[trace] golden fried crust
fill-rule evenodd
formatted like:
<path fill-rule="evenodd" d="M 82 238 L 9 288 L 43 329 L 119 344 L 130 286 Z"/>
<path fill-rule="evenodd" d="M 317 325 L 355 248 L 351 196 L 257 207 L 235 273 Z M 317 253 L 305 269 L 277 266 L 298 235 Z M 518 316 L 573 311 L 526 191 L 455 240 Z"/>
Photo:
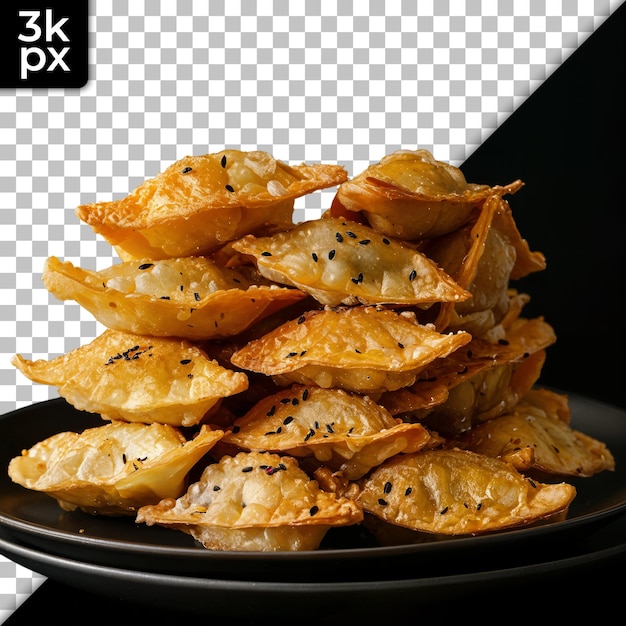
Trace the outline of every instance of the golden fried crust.
<path fill-rule="evenodd" d="M 552 327 L 542 318 L 527 319 L 519 318 L 509 324 L 503 336 L 497 341 L 493 342 L 480 338 L 474 338 L 461 349 L 431 364 L 420 373 L 415 383 L 409 387 L 383 394 L 378 401 L 394 415 L 409 413 L 418 419 L 427 420 L 428 426 L 447 436 L 458 434 L 470 428 L 475 424 L 503 413 L 512 408 L 538 380 L 546 357 L 545 349 L 556 341 L 556 337 Z"/>
<path fill-rule="evenodd" d="M 101 414 L 104 419 L 150 423 L 155 422 L 181 426 L 192 426 L 201 422 L 209 410 L 217 406 L 223 398 L 242 392 L 248 387 L 247 375 L 221 366 L 195 345 L 181 339 L 146 337 L 106 329 L 102 334 L 90 343 L 49 361 L 43 360 L 30 361 L 16 354 L 12 362 L 22 373 L 35 382 L 57 386 L 61 396 L 78 409 Z"/>
<path fill-rule="evenodd" d="M 616 469 L 614 458 L 604 443 L 574 429 L 556 414 L 551 414 L 532 402 L 532 395 L 529 401 L 523 400 L 517 404 L 511 412 L 476 426 L 459 438 L 456 443 L 466 449 L 492 457 L 497 457 L 509 462 L 521 471 L 536 471 L 548 474 L 569 476 L 588 477 L 603 471 Z"/>
<path fill-rule="evenodd" d="M 231 362 L 238 367 L 303 384 L 311 382 L 325 388 L 337 387 L 362 393 L 380 393 L 412 384 L 418 372 L 434 360 L 448 355 L 471 340 L 469 333 L 441 334 L 429 327 L 418 324 L 413 314 L 401 314 L 384 308 L 357 306 L 311 312 L 284 324 L 260 338 L 252 341 L 231 356 Z"/>
<path fill-rule="evenodd" d="M 336 193 L 337 204 L 349 211 L 363 213 L 371 226 L 378 231 L 389 236 L 407 240 L 416 240 L 439 236 L 451 232 L 466 223 L 473 209 L 490 195 L 502 195 L 515 192 L 523 185 L 520 180 L 503 187 L 468 183 L 460 169 L 436 160 L 431 153 L 425 150 L 411 151 L 398 151 L 386 156 L 378 163 L 372 165 L 355 177 L 341 184 Z"/>
<path fill-rule="evenodd" d="M 212 549 L 277 551 L 282 550 L 315 550 L 330 527 L 356 524 L 363 520 L 362 510 L 352 500 L 322 491 L 316 481 L 309 478 L 293 457 L 257 452 L 241 452 L 234 456 L 225 456 L 218 462 L 207 466 L 198 482 L 191 485 L 185 494 L 176 500 L 165 500 L 156 505 L 143 507 L 138 511 L 136 521 L 150 525 L 155 524 L 172 527 L 190 534 L 207 548 Z"/>
<path fill-rule="evenodd" d="M 145 259 L 120 263 L 100 271 L 86 270 L 50 256 L 44 267 L 43 282 L 48 291 L 61 300 L 75 300 L 107 328 L 136 334 L 165 337 L 178 337 L 194 340 L 222 338 L 241 333 L 263 317 L 306 297 L 302 291 L 270 284 L 254 272 L 221 267 L 207 257 L 189 257 L 161 260 Z"/>
<path fill-rule="evenodd" d="M 497 317 L 507 313 L 497 310 L 504 305 L 514 304 L 508 297 L 510 279 L 517 279 L 546 268 L 545 256 L 539 252 L 532 252 L 526 240 L 522 239 L 513 220 L 510 208 L 505 199 L 497 195 L 490 195 L 473 214 L 464 226 L 444 236 L 430 240 L 422 245 L 421 250 L 441 267 L 461 286 L 471 293 L 472 297 L 459 303 L 443 303 L 435 326 L 440 329 L 453 329 L 464 328 L 476 335 L 484 335 L 499 321 Z"/>
<path fill-rule="evenodd" d="M 293 388 L 276 393 L 261 400 L 241 418 L 235 421 L 231 431 L 222 440 L 250 450 L 266 450 L 285 453 L 298 457 L 313 457 L 327 466 L 340 471 L 347 479 L 354 480 L 361 477 L 372 468 L 395 454 L 414 452 L 428 446 L 433 447 L 443 442 L 440 438 L 432 434 L 420 424 L 407 424 L 395 419 L 383 408 L 367 397 L 349 393 L 339 389 L 327 389 L 295 385 Z"/>
<path fill-rule="evenodd" d="M 334 306 L 342 304 L 386 304 L 422 305 L 445 301 L 457 302 L 469 298 L 471 294 L 460 287 L 432 261 L 415 249 L 400 242 L 381 235 L 369 227 L 350 221 L 327 217 L 303 223 L 285 232 L 259 238 L 249 235 L 233 243 L 233 248 L 241 253 L 253 256 L 257 266 L 262 275 L 279 283 L 295 286 L 313 296 L 322 304 Z"/>
<path fill-rule="evenodd" d="M 114 245 L 123 260 L 142 258 L 163 258 L 206 254 L 226 242 L 250 233 L 272 232 L 291 225 L 294 200 L 313 191 L 337 185 L 347 179 L 347 172 L 339 165 L 305 164 L 290 166 L 261 151 L 246 152 L 237 150 L 226 150 L 218 153 L 184 157 L 151 179 L 147 180 L 127 196 L 119 200 L 82 205 L 76 209 L 77 216 Z"/>
<path fill-rule="evenodd" d="M 357 502 L 370 514 L 389 523 L 419 531 L 444 535 L 472 535 L 529 524 L 553 516 L 567 509 L 576 495 L 576 489 L 567 483 L 543 484 L 526 478 L 505 461 L 458 449 L 440 449 L 396 456 L 375 469 L 365 481 Z"/>
<path fill-rule="evenodd" d="M 62 508 L 69 511 L 80 509 L 88 513 L 113 516 L 134 515 L 139 507 L 181 495 L 186 487 L 188 473 L 195 464 L 223 436 L 223 431 L 213 430 L 203 427 L 194 439 L 187 441 L 178 429 L 168 425 L 129 423 L 118 421 L 78 433 L 70 431 L 59 433 L 38 443 L 10 461 L 8 474 L 12 480 L 28 489 L 43 492 L 56 499 Z"/>

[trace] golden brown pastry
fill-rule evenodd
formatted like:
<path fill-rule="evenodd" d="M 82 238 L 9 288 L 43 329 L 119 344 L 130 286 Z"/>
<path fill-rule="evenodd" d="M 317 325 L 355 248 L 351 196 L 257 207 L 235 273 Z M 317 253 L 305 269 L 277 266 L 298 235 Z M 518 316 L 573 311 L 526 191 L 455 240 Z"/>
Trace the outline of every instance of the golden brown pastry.
<path fill-rule="evenodd" d="M 103 419 L 150 423 L 155 422 L 177 426 L 192 426 L 200 423 L 211 410 L 217 407 L 223 398 L 244 391 L 249 386 L 246 374 L 227 369 L 208 357 L 204 351 L 184 339 L 145 337 L 106 329 L 101 335 L 88 344 L 53 359 L 30 361 L 16 354 L 12 362 L 22 373 L 35 382 L 57 386 L 60 395 L 77 409 L 100 414 Z"/>
<path fill-rule="evenodd" d="M 447 437 L 456 435 L 509 410 L 526 394 L 539 379 L 546 356 L 545 350 L 557 340 L 553 328 L 541 318 L 528 319 L 518 318 L 510 323 L 504 335 L 494 342 L 481 338 L 474 338 L 461 349 L 435 362 L 423 370 L 414 384 L 409 387 L 384 394 L 378 401 L 394 415 L 401 415 L 406 419 L 421 420 L 430 428 Z"/>
<path fill-rule="evenodd" d="M 261 400 L 232 426 L 232 432 L 227 432 L 222 441 L 250 450 L 279 452 L 297 457 L 313 457 L 319 462 L 342 473 L 349 480 L 358 479 L 374 467 L 395 454 L 415 452 L 425 447 L 434 447 L 442 443 L 442 439 L 431 433 L 420 424 L 409 424 L 395 418 L 369 398 L 337 389 L 324 389 L 319 387 L 296 385 Z"/>
<path fill-rule="evenodd" d="M 247 236 L 233 243 L 231 247 L 243 254 L 252 256 L 261 275 L 278 283 L 294 286 L 311 295 L 322 304 L 334 306 L 342 304 L 394 304 L 427 306 L 437 302 L 449 301 L 456 302 L 469 298 L 471 294 L 460 287 L 429 258 L 404 243 L 381 235 L 367 226 L 345 220 L 327 217 L 303 223 L 287 231 L 266 237 Z"/>
<path fill-rule="evenodd" d="M 188 257 L 160 260 L 142 260 L 123 262 L 100 271 L 86 270 L 50 256 L 44 267 L 43 284 L 59 300 L 75 300 L 101 323 L 108 328 L 135 334 L 166 337 L 178 337 L 194 340 L 222 338 L 241 333 L 263 317 L 306 297 L 302 291 L 271 284 L 263 279 L 251 268 L 223 268 L 207 257 Z"/>
<path fill-rule="evenodd" d="M 518 279 L 546 268 L 545 256 L 541 253 L 531 251 L 527 241 L 522 238 L 514 223 L 509 205 L 504 199 L 494 194 L 486 199 L 480 210 L 475 211 L 470 220 L 462 227 L 444 236 L 430 240 L 422 246 L 422 250 L 450 275 L 461 286 L 471 292 L 472 297 L 458 303 L 443 303 L 436 325 L 440 329 L 464 329 L 476 336 L 488 333 L 507 313 L 507 306 L 512 303 L 509 296 L 511 279 Z"/>
<path fill-rule="evenodd" d="M 135 521 L 149 525 L 157 524 L 186 532 L 208 549 L 242 551 L 291 551 L 316 550 L 330 527 L 358 524 L 363 520 L 362 510 L 352 500 L 322 491 L 316 481 L 309 478 L 293 457 L 259 452 L 242 452 L 233 457 L 224 455 L 221 460 L 206 467 L 199 481 L 191 485 L 183 496 L 177 499 L 165 499 L 158 504 L 141 507 Z"/>
<path fill-rule="evenodd" d="M 368 223 L 376 230 L 386 235 L 407 240 L 418 240 L 442 235 L 450 232 L 465 224 L 474 208 L 491 195 L 501 195 L 514 193 L 523 185 L 520 180 L 503 187 L 468 183 L 461 170 L 449 164 L 435 160 L 428 150 L 401 150 L 385 156 L 377 163 L 371 165 L 358 175 L 339 185 L 335 200 L 335 207 L 330 209 L 333 214 L 345 214 L 345 210 L 363 214 Z"/>
<path fill-rule="evenodd" d="M 218 248 L 224 243 L 250 233 L 265 234 L 291 226 L 295 199 L 317 190 L 335 186 L 347 179 L 347 171 L 340 165 L 306 164 L 290 166 L 261 151 L 224 150 L 216 153 L 184 157 L 138 187 L 127 196 L 119 200 L 81 205 L 76 210 L 77 216 L 112 245 L 123 260 L 149 258 L 154 259 L 204 255 Z"/>
<path fill-rule="evenodd" d="M 582 477 L 588 477 L 603 471 L 613 471 L 615 467 L 615 459 L 604 443 L 573 428 L 555 412 L 545 410 L 546 404 L 541 402 L 541 393 L 552 396 L 552 392 L 545 390 L 537 390 L 534 394 L 522 399 L 510 412 L 476 426 L 454 441 L 456 445 L 487 456 L 500 458 L 510 463 L 520 471 L 525 472 L 531 471 L 547 474 Z"/>
<path fill-rule="evenodd" d="M 366 512 L 385 522 L 418 531 L 443 535 L 472 535 L 530 524 L 559 514 L 566 510 L 576 495 L 575 487 L 567 483 L 545 484 L 526 478 L 510 465 L 502 460 L 459 449 L 438 449 L 393 457 L 375 469 L 364 482 L 363 489 L 356 499 Z"/>
<path fill-rule="evenodd" d="M 158 502 L 164 498 L 175 498 L 183 493 L 187 485 L 189 471 L 214 445 L 223 435 L 222 431 L 202 426 L 199 433 L 193 440 L 186 440 L 179 430 L 169 425 L 130 423 L 117 421 L 77 433 L 68 431 L 56 434 L 36 444 L 9 462 L 9 476 L 15 482 L 28 489 L 42 492 L 56 499 L 60 507 L 68 512 L 78 509 L 90 514 L 115 516 L 134 515 L 141 506 Z"/>
<path fill-rule="evenodd" d="M 442 334 L 427 326 L 420 325 L 412 313 L 400 313 L 379 307 L 367 306 L 327 308 L 320 311 L 312 311 L 295 320 L 290 321 L 236 351 L 231 357 L 231 362 L 238 367 L 271 376 L 281 385 L 287 386 L 292 383 L 311 384 L 326 388 L 335 387 L 371 395 L 413 384 L 418 373 L 437 358 L 445 357 L 470 341 L 472 336 L 465 332 Z"/>

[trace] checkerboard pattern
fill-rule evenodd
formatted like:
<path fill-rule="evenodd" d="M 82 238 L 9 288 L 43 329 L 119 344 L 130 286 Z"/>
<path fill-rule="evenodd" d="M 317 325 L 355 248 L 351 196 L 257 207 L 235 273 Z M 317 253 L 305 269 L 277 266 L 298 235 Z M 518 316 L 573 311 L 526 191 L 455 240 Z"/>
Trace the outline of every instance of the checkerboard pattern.
<path fill-rule="evenodd" d="M 0 414 L 58 395 L 56 389 L 28 382 L 9 362 L 16 352 L 28 358 L 53 358 L 93 339 L 104 329 L 76 304 L 56 301 L 41 285 L 43 261 L 51 254 L 87 268 L 101 269 L 119 261 L 111 246 L 78 221 L 73 210 L 80 204 L 119 198 L 181 157 L 233 148 L 266 150 L 284 162 L 336 162 L 355 174 L 395 149 L 428 149 L 439 159 L 459 166 L 539 84 L 547 78 L 621 3 L 615 0 L 501 1 L 467 0 L 463 2 L 346 0 L 260 0 L 254 3 L 241 0 L 91 0 L 89 21 L 90 79 L 83 89 L 0 90 L 0 255 L 3 261 L 0 270 Z M 31 592 L 39 578 L 32 579 L 18 566 L 0 561 L 0 617 Z M 328 206 L 335 190 L 325 190 L 296 201 L 296 221 L 312 219 Z"/>

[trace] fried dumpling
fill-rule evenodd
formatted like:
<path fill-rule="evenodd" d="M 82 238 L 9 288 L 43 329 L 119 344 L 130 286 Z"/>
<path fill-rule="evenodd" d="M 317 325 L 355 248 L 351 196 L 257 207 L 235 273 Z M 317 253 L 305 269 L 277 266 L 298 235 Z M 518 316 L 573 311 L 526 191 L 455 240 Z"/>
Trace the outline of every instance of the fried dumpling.
<path fill-rule="evenodd" d="M 336 215 L 346 210 L 362 214 L 373 228 L 383 234 L 405 240 L 418 240 L 442 235 L 450 232 L 465 224 L 474 208 L 491 195 L 501 195 L 514 193 L 523 185 L 520 180 L 503 187 L 468 183 L 461 170 L 449 164 L 435 160 L 428 150 L 401 150 L 385 156 L 377 163 L 371 165 L 362 172 L 339 186 L 331 212 Z"/>
<path fill-rule="evenodd" d="M 385 410 L 368 397 L 340 390 L 296 385 L 260 400 L 247 414 L 235 421 L 231 432 L 227 432 L 222 441 L 250 450 L 265 450 L 289 454 L 296 457 L 311 457 L 338 471 L 351 481 L 360 478 L 372 468 L 395 454 L 414 452 L 428 446 L 433 447 L 443 442 L 420 424 L 408 424 L 394 418 Z"/>
<path fill-rule="evenodd" d="M 260 452 L 241 452 L 234 456 L 223 456 L 219 462 L 207 465 L 198 482 L 191 484 L 186 493 L 177 499 L 166 499 L 155 505 L 150 505 L 140 508 L 135 521 L 149 525 L 158 524 L 188 533 L 207 549 L 241 551 L 297 551 L 317 549 L 330 527 L 358 524 L 363 520 L 362 510 L 352 500 L 326 492 L 299 467 L 297 460 L 292 457 Z"/>
<path fill-rule="evenodd" d="M 518 279 L 546 268 L 545 256 L 540 252 L 531 250 L 526 240 L 522 238 L 513 220 L 510 207 L 504 199 L 495 195 L 489 197 L 480 208 L 464 226 L 444 236 L 429 241 L 422 246 L 422 251 L 430 257 L 460 285 L 471 293 L 472 297 L 458 303 L 443 303 L 436 324 L 439 329 L 466 329 L 474 335 L 483 335 L 499 322 L 498 316 L 506 315 L 506 306 L 510 301 L 508 294 L 511 279 Z"/>
<path fill-rule="evenodd" d="M 467 430 L 476 424 L 500 415 L 515 406 L 539 379 L 546 356 L 545 350 L 556 341 L 554 330 L 543 318 L 519 318 L 510 324 L 505 334 L 493 342 L 480 338 L 474 338 L 461 349 L 432 364 L 420 373 L 415 383 L 409 387 L 384 394 L 378 401 L 394 415 L 402 415 L 413 420 L 418 419 L 444 436 L 452 436 Z"/>
<path fill-rule="evenodd" d="M 187 441 L 177 428 L 168 425 L 131 423 L 117 421 L 85 430 L 81 433 L 69 431 L 58 433 L 36 444 L 9 462 L 9 476 L 15 482 L 28 489 L 42 492 L 56 499 L 61 508 L 68 511 L 80 509 L 87 513 L 113 516 L 134 515 L 141 506 L 156 503 L 165 498 L 177 498 L 187 489 L 189 470 L 215 445 L 224 432 L 203 426 L 195 438 Z"/>
<path fill-rule="evenodd" d="M 156 259 L 207 254 L 224 243 L 249 233 L 262 234 L 280 230 L 292 224 L 294 202 L 296 198 L 320 189 L 336 186 L 348 178 L 346 169 L 339 165 L 305 164 L 290 166 L 261 151 L 224 150 L 220 152 L 182 158 L 154 177 L 145 181 L 127 196 L 119 200 L 81 205 L 76 211 L 78 217 L 115 247 L 122 260 L 147 258 Z"/>
<path fill-rule="evenodd" d="M 235 335 L 245 330 L 263 317 L 306 297 L 304 293 L 296 289 L 270 284 L 249 268 L 223 268 L 207 257 L 188 257 L 160 260 L 143 260 L 123 262 L 100 271 L 86 270 L 50 256 L 46 262 L 42 278 L 45 286 L 54 296 L 62 300 L 75 300 L 101 323 L 108 328 L 135 334 L 166 337 L 178 337 L 194 340 L 214 339 Z"/>
<path fill-rule="evenodd" d="M 235 250 L 253 257 L 261 274 L 275 282 L 294 286 L 311 295 L 322 304 L 334 306 L 342 304 L 384 304 L 429 305 L 435 302 L 448 301 L 458 302 L 472 295 L 460 287 L 433 262 L 424 255 L 401 242 L 383 236 L 367 226 L 345 220 L 326 217 L 302 223 L 290 230 L 267 237 L 248 235 L 232 244 Z"/>
<path fill-rule="evenodd" d="M 514 407 L 512 411 L 474 427 L 455 441 L 458 446 L 487 456 L 500 458 L 510 463 L 520 471 L 525 472 L 532 471 L 547 474 L 582 477 L 588 477 L 606 470 L 612 471 L 615 467 L 615 460 L 606 444 L 573 428 L 557 414 L 546 412 L 534 394 L 529 401 L 524 399 Z M 538 390 L 547 394 L 552 393 L 546 390 Z"/>
<path fill-rule="evenodd" d="M 227 369 L 208 357 L 204 351 L 183 339 L 146 337 L 106 329 L 102 334 L 92 341 L 70 352 L 50 360 L 28 360 L 16 354 L 12 362 L 22 373 L 35 382 L 57 386 L 60 395 L 77 409 L 100 414 L 103 419 L 150 423 L 155 422 L 177 426 L 192 426 L 197 424 L 226 397 L 242 392 L 248 387 L 248 377 L 243 373 Z"/>
<path fill-rule="evenodd" d="M 461 449 L 438 449 L 393 457 L 375 469 L 364 481 L 363 488 L 356 499 L 366 512 L 388 523 L 422 532 L 444 535 L 473 535 L 530 524 L 565 512 L 576 495 L 576 489 L 568 483 L 546 484 L 528 479 L 504 461 Z"/>
<path fill-rule="evenodd" d="M 326 388 L 335 387 L 371 395 L 413 384 L 418 373 L 434 360 L 448 355 L 471 340 L 471 335 L 465 332 L 442 334 L 427 326 L 419 324 L 412 312 L 400 313 L 380 307 L 358 306 L 345 308 L 327 308 L 319 311 L 311 311 L 280 326 L 236 351 L 231 357 L 232 364 L 243 369 L 272 376 L 280 385 L 287 386 L 292 383 L 311 384 Z"/>

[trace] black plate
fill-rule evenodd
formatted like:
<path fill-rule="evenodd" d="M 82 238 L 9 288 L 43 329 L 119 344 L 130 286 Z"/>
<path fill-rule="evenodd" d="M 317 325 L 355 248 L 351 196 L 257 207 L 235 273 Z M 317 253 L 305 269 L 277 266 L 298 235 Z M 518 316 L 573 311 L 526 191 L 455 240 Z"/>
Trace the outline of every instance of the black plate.
<path fill-rule="evenodd" d="M 456 603 L 467 598 L 468 604 L 462 610 L 465 616 L 492 610 L 491 605 L 476 605 L 477 598 L 502 601 L 508 596 L 516 602 L 509 605 L 511 610 L 525 606 L 528 611 L 535 611 L 536 595 L 546 601 L 557 598 L 555 579 L 571 591 L 581 588 L 590 590 L 588 577 L 592 571 L 606 572 L 613 564 L 622 562 L 626 553 L 625 535 L 626 515 L 621 515 L 584 540 L 564 558 L 471 573 L 402 578 L 383 580 L 333 581 L 322 575 L 315 581 L 301 581 L 235 580 L 206 577 L 167 575 L 99 565 L 52 555 L 4 538 L 4 530 L 0 528 L 0 552 L 24 566 L 75 589 L 118 600 L 131 600 L 134 605 L 174 611 L 178 617 L 184 613 L 206 614 L 213 618 L 228 617 L 230 623 L 241 623 L 240 619 L 258 618 L 255 624 L 267 623 L 268 616 L 287 616 L 301 623 L 314 623 L 343 616 L 353 619 L 378 614 L 386 609 L 396 620 L 402 616 L 415 618 L 416 610 L 435 606 L 440 616 L 449 615 L 451 597 Z M 562 618 L 568 606 L 573 609 L 577 604 L 561 598 L 555 602 Z"/>
<path fill-rule="evenodd" d="M 0 473 L 0 526 L 6 539 L 53 555 L 86 563 L 158 574 L 217 577 L 232 580 L 261 579 L 265 581 L 314 581 L 322 574 L 328 580 L 366 581 L 397 577 L 399 567 L 411 562 L 410 576 L 462 575 L 504 567 L 523 567 L 538 560 L 561 559 L 569 554 L 572 539 L 593 531 L 626 510 L 626 411 L 570 392 L 572 426 L 607 443 L 616 460 L 616 471 L 602 473 L 590 478 L 569 480 L 578 492 L 565 521 L 479 536 L 392 546 L 377 546 L 368 534 L 361 528 L 331 529 L 319 551 L 273 553 L 208 551 L 186 534 L 168 529 L 135 524 L 131 518 L 108 518 L 61 510 L 53 499 L 43 494 L 25 489 L 11 481 L 6 472 Z M 0 464 L 6 468 L 10 459 L 44 438 L 64 430 L 78 430 L 103 424 L 99 416 L 77 411 L 59 398 L 19 409 L 0 418 Z"/>

